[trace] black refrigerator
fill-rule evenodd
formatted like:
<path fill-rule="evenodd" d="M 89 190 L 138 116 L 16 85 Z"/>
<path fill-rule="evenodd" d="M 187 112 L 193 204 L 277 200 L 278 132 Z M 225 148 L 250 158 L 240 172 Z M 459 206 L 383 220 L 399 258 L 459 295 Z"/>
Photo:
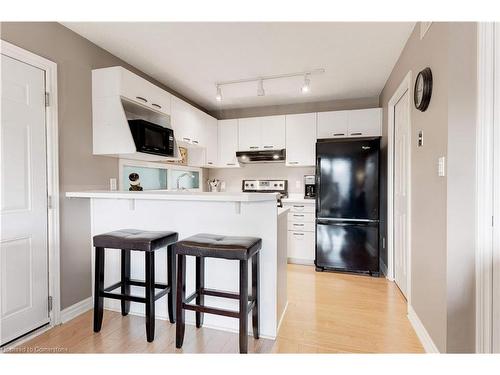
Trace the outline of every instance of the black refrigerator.
<path fill-rule="evenodd" d="M 380 142 L 379 138 L 357 138 L 338 140 L 319 140 L 316 146 L 316 180 L 317 185 L 316 208 L 316 257 L 315 262 L 317 271 L 330 270 L 363 273 L 367 273 L 374 276 L 379 275 L 379 162 Z"/>

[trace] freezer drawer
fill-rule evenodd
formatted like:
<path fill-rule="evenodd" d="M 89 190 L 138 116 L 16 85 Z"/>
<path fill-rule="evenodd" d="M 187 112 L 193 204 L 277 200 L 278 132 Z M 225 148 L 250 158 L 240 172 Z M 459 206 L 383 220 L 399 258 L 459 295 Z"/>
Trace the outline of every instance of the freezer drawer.
<path fill-rule="evenodd" d="M 379 230 L 378 223 L 341 223 L 331 224 L 317 222 L 316 229 L 316 263 L 317 267 L 321 267 L 347 271 L 379 273 L 379 251 L 378 244 Z"/>

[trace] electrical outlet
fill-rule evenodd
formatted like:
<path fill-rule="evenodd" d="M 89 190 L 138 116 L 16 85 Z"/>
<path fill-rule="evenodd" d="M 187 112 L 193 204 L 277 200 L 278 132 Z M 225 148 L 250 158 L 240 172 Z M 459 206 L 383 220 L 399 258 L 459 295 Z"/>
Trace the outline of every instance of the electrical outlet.
<path fill-rule="evenodd" d="M 110 178 L 109 183 L 110 181 L 110 190 L 112 191 L 116 191 L 117 189 L 117 179 L 115 178 Z"/>

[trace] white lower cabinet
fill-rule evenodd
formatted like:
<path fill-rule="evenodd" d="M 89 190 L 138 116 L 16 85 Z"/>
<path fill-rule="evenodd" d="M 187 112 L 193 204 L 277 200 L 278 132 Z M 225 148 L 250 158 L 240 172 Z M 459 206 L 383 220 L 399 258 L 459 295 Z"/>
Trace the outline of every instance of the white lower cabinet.
<path fill-rule="evenodd" d="M 305 264 L 310 265 L 314 264 L 315 250 L 315 232 L 296 231 L 288 230 L 288 259 L 290 263 Z"/>
<path fill-rule="evenodd" d="M 288 235 L 287 240 L 288 252 L 288 259 L 289 263 L 293 263 L 310 265 L 314 265 L 315 255 L 315 212 L 314 200 L 313 202 L 299 203 L 284 203 L 284 207 L 290 207 L 288 214 Z"/>

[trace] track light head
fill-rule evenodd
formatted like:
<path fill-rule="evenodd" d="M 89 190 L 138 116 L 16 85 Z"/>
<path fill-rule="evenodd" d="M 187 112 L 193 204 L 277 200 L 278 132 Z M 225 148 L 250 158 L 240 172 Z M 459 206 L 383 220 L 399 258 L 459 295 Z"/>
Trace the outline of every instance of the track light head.
<path fill-rule="evenodd" d="M 301 91 L 304 95 L 305 94 L 309 93 L 311 89 L 310 86 L 310 74 L 305 74 L 304 77 L 304 83 L 301 89 Z"/>
<path fill-rule="evenodd" d="M 219 86 L 217 86 L 216 95 L 216 97 L 215 97 L 218 102 L 221 102 L 222 100 L 222 94 L 221 87 Z"/>
<path fill-rule="evenodd" d="M 257 93 L 258 96 L 265 96 L 265 92 L 263 84 L 263 80 L 261 78 L 258 82 Z"/>

